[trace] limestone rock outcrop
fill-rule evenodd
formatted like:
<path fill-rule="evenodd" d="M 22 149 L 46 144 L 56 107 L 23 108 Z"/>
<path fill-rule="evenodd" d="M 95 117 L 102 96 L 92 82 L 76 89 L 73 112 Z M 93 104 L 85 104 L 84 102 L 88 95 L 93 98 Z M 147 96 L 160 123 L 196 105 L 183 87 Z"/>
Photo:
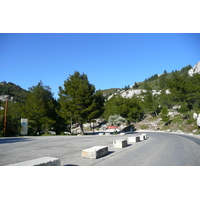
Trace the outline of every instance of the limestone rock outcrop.
<path fill-rule="evenodd" d="M 200 60 L 199 62 L 195 64 L 195 66 L 188 71 L 188 75 L 191 76 L 193 76 L 193 74 L 198 73 L 200 74 Z"/>
<path fill-rule="evenodd" d="M 197 125 L 200 126 L 200 114 L 198 114 L 194 113 L 193 116 L 194 119 L 197 120 Z"/>

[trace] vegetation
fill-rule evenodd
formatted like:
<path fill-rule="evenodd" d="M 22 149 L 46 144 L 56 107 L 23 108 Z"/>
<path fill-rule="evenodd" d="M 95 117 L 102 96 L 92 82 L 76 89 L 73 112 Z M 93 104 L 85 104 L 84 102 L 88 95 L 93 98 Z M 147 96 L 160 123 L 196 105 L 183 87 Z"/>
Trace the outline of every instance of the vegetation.
<path fill-rule="evenodd" d="M 49 130 L 54 126 L 56 122 L 55 117 L 56 119 L 56 114 L 55 110 L 56 106 L 56 102 L 53 97 L 50 86 L 46 86 L 40 81 L 37 85 L 30 88 L 28 93 L 26 97 L 26 102 L 21 107 L 21 117 L 24 118 L 28 118 L 29 120 L 29 132 L 36 133 L 45 133 Z"/>
<path fill-rule="evenodd" d="M 75 121 L 79 123 L 80 125 L 81 133 L 84 134 L 83 127 L 83 123 L 91 120 L 98 117 L 102 114 L 103 105 L 104 101 L 103 97 L 100 92 L 95 93 L 95 86 L 89 83 L 87 76 L 88 75 L 82 74 L 78 73 L 80 72 L 75 72 L 73 76 L 72 74 L 64 83 L 64 88 L 60 87 L 59 90 L 59 97 L 58 101 L 60 105 L 60 109 L 58 110 L 58 114 L 66 120 L 70 119 Z"/>
<path fill-rule="evenodd" d="M 12 83 L 8 83 L 4 82 L 0 83 L 0 95 L 9 95 L 9 103 L 7 114 L 7 131 L 6 136 L 20 135 L 20 122 L 21 118 L 28 118 L 29 122 L 29 135 L 47 135 L 49 130 L 56 131 L 56 134 L 63 134 L 64 131 L 70 131 L 71 125 L 75 123 L 79 125 L 82 134 L 84 134 L 83 123 L 95 121 L 94 119 L 101 117 L 107 121 L 111 121 L 112 116 L 116 116 L 124 122 L 131 126 L 134 123 L 139 123 L 150 116 L 156 121 L 158 128 L 166 130 L 182 130 L 191 131 L 195 130 L 195 133 L 200 133 L 200 130 L 192 116 L 194 112 L 200 113 L 200 74 L 194 74 L 192 77 L 188 76 L 188 71 L 191 67 L 191 64 L 178 71 L 173 71 L 169 74 L 165 70 L 161 76 L 156 74 L 142 82 L 133 84 L 132 89 L 146 89 L 139 95 L 135 95 L 130 98 L 124 98 L 119 94 L 120 88 L 114 88 L 107 90 L 102 90 L 96 91 L 94 85 L 89 82 L 86 74 L 81 74 L 76 71 L 64 81 L 63 87 L 59 86 L 59 99 L 55 100 L 49 86 L 45 86 L 41 81 L 35 86 L 30 87 L 28 91 Z M 4 109 L 0 109 L 0 135 L 3 135 Z M 177 112 L 177 116 L 169 116 L 169 111 Z M 128 92 L 131 86 L 127 85 L 122 90 Z M 0 107 L 5 107 L 5 101 L 0 101 Z M 160 94 L 154 95 L 153 90 L 159 90 Z M 146 128 L 151 124 L 142 124 L 141 127 Z M 159 124 L 157 121 L 161 118 Z"/>

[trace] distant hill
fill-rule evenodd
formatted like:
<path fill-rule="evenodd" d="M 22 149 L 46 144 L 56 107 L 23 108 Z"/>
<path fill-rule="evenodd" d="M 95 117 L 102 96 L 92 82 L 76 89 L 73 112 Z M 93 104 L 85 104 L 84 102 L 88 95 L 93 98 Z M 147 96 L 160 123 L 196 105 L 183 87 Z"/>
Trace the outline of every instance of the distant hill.
<path fill-rule="evenodd" d="M 25 101 L 25 99 L 27 92 L 26 90 L 15 84 L 10 82 L 2 81 L 4 82 L 0 82 L 0 100 L 3 101 L 5 100 L 5 95 L 8 95 L 9 97 L 13 97 L 13 100 L 16 101 L 21 101 L 21 102 Z"/>
<path fill-rule="evenodd" d="M 173 73 L 176 73 L 182 76 L 188 77 L 188 71 L 192 69 L 192 67 L 191 65 L 187 65 L 180 70 L 173 70 L 172 72 L 168 72 L 165 70 L 162 75 L 155 74 L 150 77 L 146 79 L 142 82 L 135 83 L 134 85 L 129 88 L 130 87 L 120 88 L 122 89 L 117 88 L 113 88 L 105 90 L 102 90 L 104 95 L 106 98 L 107 99 L 111 98 L 114 94 L 117 95 L 119 94 L 120 95 L 123 97 L 131 97 L 135 94 L 136 95 L 138 95 L 143 91 L 150 87 L 153 91 L 154 94 L 160 94 L 161 90 L 166 90 L 169 88 L 166 88 L 166 81 L 170 79 L 171 78 Z"/>
<path fill-rule="evenodd" d="M 146 79 L 142 82 L 137 83 L 137 89 L 146 89 L 147 85 L 151 87 L 154 90 L 159 90 L 164 89 L 165 85 L 165 79 L 169 79 L 171 78 L 173 73 L 175 72 L 180 75 L 183 76 L 188 76 L 188 71 L 193 67 L 190 65 L 186 65 L 188 66 L 184 67 L 180 70 L 174 70 L 171 72 L 170 73 L 166 72 L 166 70 L 162 73 L 164 74 L 159 75 L 157 74 L 153 75 L 150 77 Z M 133 88 L 135 88 L 134 85 Z"/>

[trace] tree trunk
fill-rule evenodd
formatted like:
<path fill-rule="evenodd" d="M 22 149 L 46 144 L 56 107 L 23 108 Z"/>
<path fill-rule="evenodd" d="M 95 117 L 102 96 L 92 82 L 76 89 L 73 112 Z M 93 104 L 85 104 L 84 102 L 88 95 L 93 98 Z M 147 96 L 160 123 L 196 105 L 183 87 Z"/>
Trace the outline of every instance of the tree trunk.
<path fill-rule="evenodd" d="M 81 134 L 83 134 L 84 136 L 83 123 L 84 122 L 80 122 L 80 126 Z"/>

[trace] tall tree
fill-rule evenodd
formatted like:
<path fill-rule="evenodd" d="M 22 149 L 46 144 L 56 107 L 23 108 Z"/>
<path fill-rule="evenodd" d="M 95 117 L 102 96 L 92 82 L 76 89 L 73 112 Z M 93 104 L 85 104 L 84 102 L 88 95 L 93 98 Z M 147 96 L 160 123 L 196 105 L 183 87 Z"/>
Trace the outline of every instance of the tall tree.
<path fill-rule="evenodd" d="M 39 132 L 46 132 L 51 127 L 55 124 L 55 101 L 51 92 L 51 88 L 49 86 L 45 86 L 41 80 L 37 85 L 30 88 L 29 87 L 29 91 L 27 95 L 26 102 L 23 108 L 22 117 L 24 118 L 28 118 L 29 120 L 29 127 L 34 133 Z"/>
<path fill-rule="evenodd" d="M 75 71 L 74 74 L 69 77 L 65 82 L 64 80 L 64 87 L 59 87 L 59 97 L 58 101 L 60 104 L 60 109 L 58 112 L 61 116 L 67 120 L 72 119 L 77 121 L 80 125 L 80 127 L 82 134 L 84 134 L 83 125 L 84 122 L 91 120 L 91 118 L 96 117 L 98 113 L 97 114 L 96 110 L 99 106 L 98 102 L 97 101 L 99 97 L 98 94 L 95 98 L 95 87 L 94 85 L 89 83 L 87 76 L 88 75 L 82 74 L 78 73 L 80 72 Z"/>

